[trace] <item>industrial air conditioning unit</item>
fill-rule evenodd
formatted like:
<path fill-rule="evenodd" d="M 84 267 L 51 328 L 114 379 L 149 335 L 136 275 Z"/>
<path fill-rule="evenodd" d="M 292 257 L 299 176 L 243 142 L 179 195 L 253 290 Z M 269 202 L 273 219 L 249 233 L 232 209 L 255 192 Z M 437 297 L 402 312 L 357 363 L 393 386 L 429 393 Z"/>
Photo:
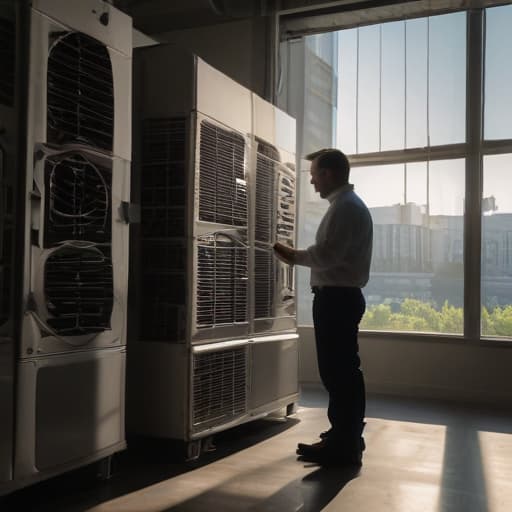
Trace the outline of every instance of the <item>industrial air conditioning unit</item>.
<path fill-rule="evenodd" d="M 129 341 L 127 426 L 129 433 L 177 439 L 189 443 L 192 455 L 197 454 L 201 438 L 256 417 L 251 409 L 252 335 L 254 328 L 254 283 L 255 279 L 253 169 L 253 94 L 188 51 L 167 45 L 138 49 L 134 54 L 134 188 L 140 189 L 141 223 L 132 242 L 132 272 L 135 277 L 130 294 L 139 313 Z M 277 292 L 278 269 L 272 261 L 266 285 L 269 293 Z M 296 340 L 294 316 L 291 312 L 289 324 L 280 324 L 280 335 Z M 297 371 L 289 377 L 294 380 L 293 391 L 281 400 L 292 404 L 297 398 Z M 281 303 L 270 298 L 274 317 Z M 283 165 L 279 168 L 287 176 L 295 173 Z M 270 246 L 265 246 L 267 256 L 271 254 Z M 258 414 L 270 412 L 262 409 Z"/>
<path fill-rule="evenodd" d="M 17 378 L 14 420 L 15 443 L 12 487 L 21 486 L 109 456 L 125 447 L 124 422 L 126 338 L 130 204 L 132 20 L 106 2 L 91 0 L 72 3 L 61 0 L 34 0 L 25 8 L 27 25 L 19 28 L 25 36 L 29 55 L 26 118 L 27 128 L 23 183 L 25 202 L 17 207 L 24 221 L 16 227 L 25 233 L 18 249 L 22 267 L 17 285 L 20 289 L 19 339 L 13 340 L 17 347 Z"/>

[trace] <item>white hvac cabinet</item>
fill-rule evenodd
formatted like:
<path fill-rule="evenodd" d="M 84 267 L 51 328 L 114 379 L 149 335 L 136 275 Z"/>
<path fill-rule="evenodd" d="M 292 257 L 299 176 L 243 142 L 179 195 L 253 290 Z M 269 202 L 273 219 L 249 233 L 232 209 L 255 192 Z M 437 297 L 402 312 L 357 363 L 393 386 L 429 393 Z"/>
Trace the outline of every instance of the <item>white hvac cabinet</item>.
<path fill-rule="evenodd" d="M 294 147 L 294 121 L 191 53 L 166 44 L 134 51 L 134 189 L 140 189 L 141 222 L 132 241 L 132 287 L 130 295 L 137 318 L 129 340 L 127 424 L 128 433 L 171 438 L 192 443 L 213 433 L 266 414 L 297 401 L 297 354 L 293 270 L 276 262 L 271 245 L 278 240 L 293 243 L 295 235 L 295 173 L 293 148 L 278 137 L 276 119 L 284 123 Z M 276 334 L 275 350 L 286 352 L 286 362 L 274 368 L 287 371 L 267 382 L 272 391 L 258 395 L 261 381 L 252 377 L 265 362 L 254 338 L 266 334 Z M 253 127 L 256 109 L 263 136 L 256 139 Z M 270 397 L 255 402 L 251 394 Z M 264 165 L 256 175 L 256 160 Z M 262 236 L 256 251 L 255 239 Z"/>
<path fill-rule="evenodd" d="M 18 82 L 16 89 L 20 96 L 15 107 L 17 119 L 26 130 L 17 150 L 16 182 L 12 183 L 16 223 L 12 246 L 15 261 L 10 294 L 13 306 L 9 339 L 16 354 L 12 361 L 16 377 L 11 408 L 7 415 L 16 442 L 9 474 L 0 466 L 0 474 L 8 476 L 0 486 L 0 494 L 109 456 L 125 447 L 124 422 L 124 398 L 129 239 L 131 131 L 131 82 L 132 24 L 130 18 L 102 0 L 71 2 L 60 0 L 34 0 L 30 2 L 12 2 L 18 43 L 17 53 L 22 56 L 25 46 L 29 58 L 24 71 L 20 64 L 18 77 L 27 76 L 27 83 Z M 26 103 L 26 111 L 19 108 Z"/>

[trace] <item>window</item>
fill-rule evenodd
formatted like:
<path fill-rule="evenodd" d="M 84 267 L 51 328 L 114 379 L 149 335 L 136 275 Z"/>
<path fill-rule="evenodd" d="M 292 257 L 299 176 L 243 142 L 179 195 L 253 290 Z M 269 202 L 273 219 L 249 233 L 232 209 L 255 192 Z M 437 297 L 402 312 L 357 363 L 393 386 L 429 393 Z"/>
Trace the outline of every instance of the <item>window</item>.
<path fill-rule="evenodd" d="M 285 87 L 288 105 L 303 105 L 304 114 L 298 152 L 303 155 L 320 147 L 337 146 L 348 155 L 352 165 L 350 181 L 371 210 L 374 222 L 374 248 L 370 280 L 365 290 L 368 308 L 361 325 L 362 330 L 424 332 L 476 337 L 480 336 L 512 338 L 512 203 L 509 197 L 512 186 L 512 70 L 506 64 L 512 57 L 512 4 L 467 12 L 463 11 L 374 24 L 292 39 L 281 47 L 286 48 L 288 77 L 305 76 L 302 96 L 293 91 L 298 87 L 290 79 Z M 299 245 L 304 248 L 313 243 L 316 228 L 328 204 L 315 195 L 309 183 L 309 162 L 303 162 L 299 203 Z M 312 324 L 308 269 L 298 269 L 298 313 L 300 325 Z M 324 89 L 322 110 L 307 111 L 320 97 L 313 77 L 318 69 L 322 69 Z M 481 233 L 481 244 L 466 245 L 465 228 Z M 481 225 L 464 217 L 474 211 L 481 206 Z M 480 317 L 480 332 L 464 332 L 476 328 L 466 319 Z M 480 278 L 481 305 L 472 299 Z M 483 119 L 483 132 L 475 138 L 475 125 Z M 301 58 L 300 44 L 309 49 L 307 59 Z M 484 66 L 477 67 L 478 55 L 485 56 Z M 336 94 L 329 96 L 328 87 L 336 86 Z M 484 31 L 478 31 L 478 24 L 486 23 Z M 480 94 L 478 84 L 485 84 Z"/>

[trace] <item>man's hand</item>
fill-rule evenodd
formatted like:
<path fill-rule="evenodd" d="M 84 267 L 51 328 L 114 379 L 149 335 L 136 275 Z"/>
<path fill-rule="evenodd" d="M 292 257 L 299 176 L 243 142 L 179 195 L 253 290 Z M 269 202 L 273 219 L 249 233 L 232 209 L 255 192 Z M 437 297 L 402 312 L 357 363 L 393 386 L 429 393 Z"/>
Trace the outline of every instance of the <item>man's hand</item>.
<path fill-rule="evenodd" d="M 275 253 L 278 258 L 288 264 L 292 266 L 295 262 L 296 256 L 296 252 L 293 248 L 283 244 L 279 242 L 276 242 L 273 247 Z"/>

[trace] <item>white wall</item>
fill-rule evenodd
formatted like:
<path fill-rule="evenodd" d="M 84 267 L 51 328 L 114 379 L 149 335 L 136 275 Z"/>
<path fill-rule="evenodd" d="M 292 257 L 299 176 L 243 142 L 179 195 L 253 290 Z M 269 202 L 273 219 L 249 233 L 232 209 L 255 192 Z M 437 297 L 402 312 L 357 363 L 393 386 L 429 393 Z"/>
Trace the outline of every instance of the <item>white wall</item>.
<path fill-rule="evenodd" d="M 512 344 L 491 342 L 479 344 L 470 343 L 459 340 L 409 337 L 405 335 L 368 335 L 363 333 L 359 335 L 361 360 L 368 392 L 441 399 L 478 404 L 484 404 L 512 409 Z M 313 327 L 301 327 L 299 331 L 300 337 L 300 354 L 299 381 L 306 383 L 320 383 L 317 367 Z"/>

